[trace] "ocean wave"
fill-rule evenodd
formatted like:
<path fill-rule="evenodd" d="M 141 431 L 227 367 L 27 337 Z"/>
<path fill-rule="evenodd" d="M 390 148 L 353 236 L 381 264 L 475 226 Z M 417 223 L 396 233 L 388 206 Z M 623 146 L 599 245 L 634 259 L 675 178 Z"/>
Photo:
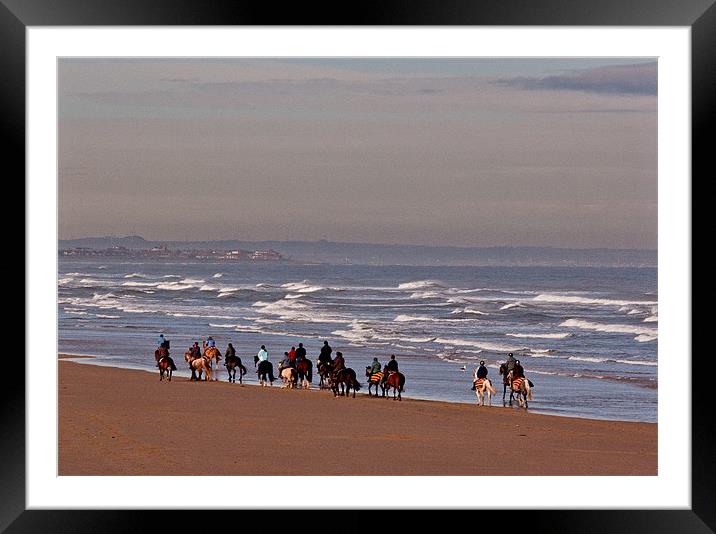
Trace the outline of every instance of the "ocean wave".
<path fill-rule="evenodd" d="M 191 289 L 197 287 L 191 284 L 187 284 L 180 282 L 171 282 L 169 283 L 165 283 L 157 285 L 157 289 L 172 291 L 177 291 Z"/>
<path fill-rule="evenodd" d="M 447 338 L 437 337 L 435 342 L 450 346 L 462 346 L 473 347 L 494 352 L 511 352 L 528 351 L 531 349 L 517 345 L 507 345 L 496 343 L 468 340 L 457 338 Z"/>
<path fill-rule="evenodd" d="M 486 316 L 490 314 L 482 311 L 475 308 L 469 307 L 465 307 L 463 308 L 457 308 L 452 311 L 451 310 L 451 314 L 457 315 L 461 314 L 480 315 Z"/>
<path fill-rule="evenodd" d="M 221 278 L 223 275 L 223 273 L 222 273 L 218 272 L 220 273 L 216 273 L 211 277 L 216 278 Z"/>
<path fill-rule="evenodd" d="M 560 326 L 569 327 L 608 333 L 619 333 L 652 336 L 656 337 L 658 333 L 657 329 L 647 327 L 638 325 L 612 324 L 607 324 L 597 323 L 576 319 L 568 319 L 560 324 Z"/>
<path fill-rule="evenodd" d="M 418 300 L 423 299 L 429 299 L 442 298 L 443 296 L 442 294 L 436 291 L 418 291 L 412 293 L 408 298 Z M 460 303 L 455 301 L 452 303 Z"/>
<path fill-rule="evenodd" d="M 128 282 L 123 282 L 121 285 L 125 287 L 156 287 L 161 283 L 159 282 L 146 282 L 130 281 L 126 281 Z"/>
<path fill-rule="evenodd" d="M 653 362 L 640 360 L 627 360 L 617 359 L 619 360 L 614 360 L 618 363 L 631 365 L 652 366 L 657 366 L 658 364 L 657 362 Z"/>
<path fill-rule="evenodd" d="M 658 337 L 655 335 L 639 334 L 641 335 L 636 336 L 634 339 L 639 342 L 646 342 L 655 341 Z"/>
<path fill-rule="evenodd" d="M 148 276 L 143 273 L 135 272 L 136 273 L 132 273 L 124 275 L 123 278 L 148 278 Z"/>
<path fill-rule="evenodd" d="M 499 309 L 501 310 L 506 310 L 516 308 L 522 308 L 526 307 L 523 303 L 518 301 L 519 302 L 510 303 L 506 304 Z"/>
<path fill-rule="evenodd" d="M 395 322 L 407 322 L 420 321 L 435 322 L 439 320 L 435 318 L 426 316 L 412 315 L 404 315 L 402 314 L 397 316 L 392 320 Z"/>
<path fill-rule="evenodd" d="M 294 282 L 283 284 L 280 287 L 299 293 L 311 293 L 327 289 L 325 287 L 310 284 L 306 279 L 302 282 Z"/>
<path fill-rule="evenodd" d="M 568 333 L 546 333 L 542 334 L 538 333 L 507 333 L 506 336 L 518 338 L 530 338 L 553 339 L 564 339 L 572 336 L 574 334 Z"/>
<path fill-rule="evenodd" d="M 536 302 L 561 303 L 598 305 L 612 306 L 649 305 L 654 305 L 658 303 L 654 301 L 634 301 L 607 299 L 590 298 L 566 295 L 552 294 L 541 294 L 531 299 Z"/>
<path fill-rule="evenodd" d="M 112 319 L 116 319 L 120 318 L 120 316 L 116 315 L 94 314 L 97 318 Z"/>
<path fill-rule="evenodd" d="M 643 320 L 643 322 L 658 322 L 658 316 L 656 315 L 651 315 Z"/>
<path fill-rule="evenodd" d="M 442 282 L 434 280 L 418 280 L 404 283 L 400 283 L 397 287 L 397 289 L 404 290 L 409 290 L 429 288 L 445 288 Z"/>
<path fill-rule="evenodd" d="M 239 325 L 233 324 L 232 324 L 212 323 L 208 323 L 208 326 L 215 328 L 232 328 L 232 329 L 238 326 Z"/>
<path fill-rule="evenodd" d="M 185 278 L 176 283 L 180 284 L 189 285 L 203 284 L 207 281 L 204 279 Z"/>
<path fill-rule="evenodd" d="M 608 359 L 606 358 L 584 357 L 585 356 L 570 356 L 566 359 L 570 360 L 581 361 L 596 363 L 603 363 L 608 361 Z"/>

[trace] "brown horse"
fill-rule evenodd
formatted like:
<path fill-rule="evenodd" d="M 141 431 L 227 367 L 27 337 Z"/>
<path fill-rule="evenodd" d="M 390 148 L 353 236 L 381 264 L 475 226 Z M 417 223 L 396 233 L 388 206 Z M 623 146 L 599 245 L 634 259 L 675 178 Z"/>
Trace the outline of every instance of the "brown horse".
<path fill-rule="evenodd" d="M 404 391 L 405 377 L 402 373 L 395 371 L 389 371 L 385 383 L 387 384 L 385 385 L 386 399 L 390 388 L 392 387 L 394 395 L 392 400 L 396 400 L 396 392 L 397 394 L 397 400 L 402 400 L 401 393 Z"/>
<path fill-rule="evenodd" d="M 331 376 L 333 368 L 332 363 L 324 362 L 319 362 L 317 365 L 317 370 L 320 378 L 319 383 L 319 388 L 321 389 L 332 388 Z"/>
<path fill-rule="evenodd" d="M 177 369 L 172 358 L 168 356 L 162 356 L 158 362 L 158 364 L 160 375 L 160 382 L 164 379 L 165 372 L 169 381 L 171 381 L 172 377 L 173 370 Z"/>
<path fill-rule="evenodd" d="M 334 397 L 339 395 L 338 391 L 340 385 L 340 396 L 348 396 L 352 387 L 353 391 L 353 398 L 355 398 L 356 391 L 360 389 L 361 386 L 357 379 L 355 371 L 350 368 L 343 368 L 332 375 L 331 380 L 332 384 L 331 388 L 334 393 Z"/>
<path fill-rule="evenodd" d="M 378 397 L 378 387 L 380 386 L 382 390 L 382 396 L 385 396 L 385 384 L 387 377 L 385 373 L 381 371 L 374 373 L 371 372 L 371 366 L 366 366 L 366 377 L 368 377 L 368 393 L 371 397 L 371 388 L 375 385 L 375 396 Z"/>
<path fill-rule="evenodd" d="M 224 367 L 225 366 L 227 370 L 229 383 L 230 382 L 236 383 L 236 371 L 238 367 L 239 373 L 239 383 L 242 384 L 242 380 L 243 376 L 247 373 L 246 367 L 242 365 L 241 359 L 237 356 L 233 355 L 228 355 L 225 359 Z"/>
<path fill-rule="evenodd" d="M 310 388 L 310 384 L 312 380 L 312 375 L 313 365 L 311 361 L 306 358 L 302 358 L 296 362 L 297 379 L 303 388 L 308 389 Z"/>
<path fill-rule="evenodd" d="M 205 373 L 204 381 L 212 379 L 212 370 L 210 360 L 205 356 L 195 357 L 189 352 L 185 352 L 185 360 L 189 365 L 192 372 L 192 377 L 189 379 L 199 381 L 201 380 L 202 373 Z"/>

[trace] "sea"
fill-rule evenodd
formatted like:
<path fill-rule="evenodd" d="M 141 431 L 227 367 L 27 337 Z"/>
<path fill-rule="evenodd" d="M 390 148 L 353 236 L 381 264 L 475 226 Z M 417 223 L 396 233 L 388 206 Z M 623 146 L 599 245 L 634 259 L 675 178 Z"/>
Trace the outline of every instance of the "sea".
<path fill-rule="evenodd" d="M 59 259 L 58 286 L 59 352 L 98 356 L 83 363 L 156 371 L 153 352 L 161 332 L 171 341 L 171 352 L 179 369 L 175 376 L 190 376 L 182 356 L 192 343 L 212 336 L 223 353 L 230 341 L 249 370 L 244 383 L 257 383 L 252 359 L 262 344 L 268 348 L 270 360 L 276 365 L 286 351 L 302 342 L 315 362 L 324 340 L 344 355 L 347 366 L 354 368 L 366 392 L 365 368 L 376 356 L 384 365 L 393 353 L 406 380 L 404 397 L 476 404 L 471 382 L 474 368 L 484 359 L 498 392 L 492 404 L 502 406 L 502 385 L 497 368 L 512 351 L 534 385 L 529 411 L 574 417 L 649 422 L 657 422 L 658 320 L 657 268 L 651 267 L 510 267 L 353 265 L 307 264 L 291 262 L 226 262 L 111 259 L 113 258 Z M 218 377 L 227 380 L 223 367 Z"/>

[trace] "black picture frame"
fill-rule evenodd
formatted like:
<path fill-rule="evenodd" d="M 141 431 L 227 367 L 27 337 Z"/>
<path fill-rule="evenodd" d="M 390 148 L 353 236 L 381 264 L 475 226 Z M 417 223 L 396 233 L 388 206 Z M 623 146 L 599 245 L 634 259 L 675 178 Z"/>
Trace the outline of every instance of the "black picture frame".
<path fill-rule="evenodd" d="M 700 182 L 707 182 L 706 165 L 712 151 L 709 134 L 716 114 L 716 7 L 713 0 L 599 0 L 499 0 L 477 1 L 451 0 L 384 0 L 353 5 L 335 2 L 330 5 L 293 3 L 277 6 L 269 2 L 176 0 L 0 0 L 0 97 L 2 104 L 2 136 L 6 164 L 12 161 L 17 176 L 25 173 L 25 31 L 28 26 L 205 25 L 404 25 L 517 26 L 682 26 L 692 28 L 692 176 L 701 175 Z M 716 532 L 716 463 L 711 449 L 714 421 L 706 388 L 692 389 L 692 505 L 690 510 L 539 510 L 510 512 L 511 521 L 524 521 L 530 532 L 629 532 Z M 78 510 L 29 511 L 25 509 L 25 384 L 6 380 L 0 391 L 2 459 L 0 463 L 0 530 L 12 533 L 41 532 L 122 532 L 146 529 L 157 512 Z M 200 524 L 204 519 L 185 510 L 162 514 L 163 530 Z M 450 512 L 453 529 L 475 527 L 476 512 Z M 505 529 L 503 511 L 480 512 L 480 521 L 486 521 L 496 529 Z M 694 351 L 691 359 L 692 383 L 710 355 Z M 421 510 L 401 519 L 401 531 L 425 520 Z M 368 524 L 359 511 L 347 512 L 351 531 Z M 506 504 L 520 500 L 511 496 L 512 490 L 505 488 Z M 381 512 L 371 520 L 381 523 L 388 512 Z M 242 521 L 246 521 L 246 512 L 241 512 Z M 386 506 L 391 502 L 386 492 Z"/>

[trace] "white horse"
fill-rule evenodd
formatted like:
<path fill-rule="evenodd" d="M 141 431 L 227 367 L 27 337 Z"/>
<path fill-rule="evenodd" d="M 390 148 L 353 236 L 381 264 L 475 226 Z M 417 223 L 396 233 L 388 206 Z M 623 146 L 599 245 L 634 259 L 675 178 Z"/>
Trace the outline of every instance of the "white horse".
<path fill-rule="evenodd" d="M 477 378 L 477 368 L 473 374 L 473 379 L 474 387 L 478 401 L 478 405 L 484 406 L 485 393 L 486 395 L 487 393 L 489 405 L 492 406 L 492 395 L 496 394 L 496 391 L 492 384 L 490 380 L 486 378 Z"/>
<path fill-rule="evenodd" d="M 296 370 L 290 367 L 286 367 L 280 369 L 279 375 L 284 385 L 281 387 L 291 389 L 297 387 L 297 374 Z"/>
<path fill-rule="evenodd" d="M 510 406 L 512 403 L 513 397 L 516 395 L 520 407 L 528 407 L 527 400 L 532 400 L 532 395 L 529 381 L 525 378 L 515 378 L 511 384 Z"/>

